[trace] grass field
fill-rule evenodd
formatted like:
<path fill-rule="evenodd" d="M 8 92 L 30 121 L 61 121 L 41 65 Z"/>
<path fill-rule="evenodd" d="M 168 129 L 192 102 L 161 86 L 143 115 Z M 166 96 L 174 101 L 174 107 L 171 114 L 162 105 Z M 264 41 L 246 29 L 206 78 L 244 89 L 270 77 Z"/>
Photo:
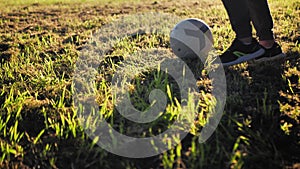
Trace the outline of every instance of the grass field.
<path fill-rule="evenodd" d="M 92 34 L 119 17 L 142 12 L 164 12 L 183 18 L 195 17 L 204 20 L 212 28 L 215 48 L 219 54 L 229 46 L 234 37 L 226 12 L 220 0 L 176 1 L 169 0 L 149 1 L 127 1 L 65 0 L 42 0 L 8 1 L 0 0 L 0 153 L 0 168 L 102 168 L 106 169 L 119 168 L 129 169 L 154 168 L 221 169 L 229 168 L 236 169 L 242 168 L 249 169 L 300 169 L 300 163 L 300 63 L 300 2 L 296 0 L 268 0 L 274 20 L 274 33 L 283 50 L 287 55 L 286 59 L 262 63 L 244 63 L 226 68 L 227 94 L 226 103 L 222 119 L 217 129 L 209 140 L 203 144 L 199 144 L 197 134 L 206 121 L 205 117 L 212 105 L 211 80 L 198 67 L 202 66 L 199 62 L 187 61 L 197 79 L 197 84 L 200 90 L 200 112 L 196 112 L 198 118 L 189 134 L 176 147 L 159 155 L 142 159 L 126 158 L 109 153 L 97 145 L 94 140 L 88 137 L 78 119 L 79 110 L 74 108 L 72 96 L 73 91 L 72 80 L 74 73 L 74 67 L 82 49 L 88 45 Z M 111 87 L 108 82 L 118 65 L 129 57 L 132 52 L 147 49 L 156 48 L 169 51 L 169 37 L 157 34 L 144 34 L 121 40 L 105 58 L 107 62 L 99 70 L 99 79 L 97 79 L 97 102 L 101 108 L 102 115 L 117 130 L 124 134 L 142 137 L 155 135 L 168 128 L 176 118 L 180 116 L 180 108 L 176 103 L 176 99 L 180 100 L 178 94 L 178 89 L 172 78 L 156 69 L 137 74 L 129 86 L 131 100 L 137 109 L 146 110 L 149 105 L 148 95 L 152 89 L 157 88 L 169 94 L 168 107 L 157 121 L 140 126 L 123 118 L 114 110 L 113 97 L 109 93 Z"/>

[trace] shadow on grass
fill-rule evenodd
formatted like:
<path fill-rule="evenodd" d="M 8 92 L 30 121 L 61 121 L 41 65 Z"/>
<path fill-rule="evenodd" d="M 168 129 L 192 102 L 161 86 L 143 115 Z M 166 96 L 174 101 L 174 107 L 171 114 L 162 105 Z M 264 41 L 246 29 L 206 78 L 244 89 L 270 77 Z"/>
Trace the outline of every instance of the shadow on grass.
<path fill-rule="evenodd" d="M 289 67 L 293 67 L 297 65 L 299 61 L 299 53 L 288 53 L 286 60 L 279 60 L 270 62 L 266 62 L 258 64 L 249 64 L 249 66 L 243 64 L 229 68 L 227 72 L 228 93 L 226 111 L 226 115 L 237 120 L 236 124 L 239 123 L 233 132 L 240 136 L 245 137 L 244 142 L 240 142 L 239 148 L 235 152 L 241 151 L 240 152 L 245 154 L 240 157 L 243 164 L 244 168 L 254 169 L 267 168 L 282 168 L 293 164 L 299 162 L 300 151 L 299 143 L 296 142 L 299 140 L 297 129 L 300 124 L 288 117 L 285 113 L 281 111 L 280 103 L 288 103 L 287 98 L 283 98 L 280 93 L 285 92 L 289 90 L 288 81 L 282 78 Z M 281 127 L 282 123 L 286 121 L 292 122 L 294 127 L 289 135 L 285 134 Z"/>
<path fill-rule="evenodd" d="M 172 150 L 153 157 L 141 159 L 133 159 L 122 157 L 108 153 L 101 159 L 107 162 L 107 166 L 102 166 L 102 168 L 127 168 L 124 166 L 129 166 L 140 169 L 147 168 L 164 168 L 165 158 L 174 158 L 172 168 L 208 168 L 213 169 L 238 167 L 236 168 L 259 169 L 273 169 L 291 166 L 299 161 L 299 144 L 297 144 L 297 123 L 280 111 L 280 102 L 288 101 L 280 95 L 280 92 L 288 90 L 287 81 L 282 77 L 288 67 L 296 66 L 299 61 L 297 57 L 299 53 L 288 53 L 288 60 L 281 60 L 256 64 L 242 64 L 231 67 L 225 70 L 226 72 L 228 97 L 224 115 L 217 129 L 212 137 L 205 144 L 199 144 L 196 136 L 189 134 L 181 142 L 181 156 L 172 154 Z M 289 135 L 285 134 L 281 127 L 282 121 L 292 121 L 295 126 Z M 196 69 L 192 71 L 196 74 L 201 74 Z M 291 63 L 287 66 L 287 62 Z"/>

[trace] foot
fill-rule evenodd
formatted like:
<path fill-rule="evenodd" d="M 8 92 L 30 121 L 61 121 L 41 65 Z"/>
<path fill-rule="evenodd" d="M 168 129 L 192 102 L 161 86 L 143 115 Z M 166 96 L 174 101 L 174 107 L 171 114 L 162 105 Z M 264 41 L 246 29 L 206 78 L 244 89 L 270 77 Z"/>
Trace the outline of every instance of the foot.
<path fill-rule="evenodd" d="M 220 56 L 223 66 L 228 66 L 237 64 L 256 58 L 263 55 L 265 51 L 264 50 L 253 37 L 252 40 L 251 44 L 247 45 L 246 45 L 236 38 L 232 43 L 230 47 Z"/>
<path fill-rule="evenodd" d="M 275 42 L 271 48 L 265 48 L 265 47 L 261 45 L 261 46 L 265 51 L 265 53 L 261 56 L 258 57 L 253 60 L 256 62 L 261 62 L 283 58 L 285 57 L 285 54 L 283 53 L 279 44 Z"/>

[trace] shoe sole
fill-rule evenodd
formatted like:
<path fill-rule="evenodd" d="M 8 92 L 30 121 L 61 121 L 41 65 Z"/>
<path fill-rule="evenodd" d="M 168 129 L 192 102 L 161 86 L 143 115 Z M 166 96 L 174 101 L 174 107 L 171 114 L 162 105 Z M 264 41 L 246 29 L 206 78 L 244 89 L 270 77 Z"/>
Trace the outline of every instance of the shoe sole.
<path fill-rule="evenodd" d="M 279 59 L 286 57 L 286 55 L 287 54 L 281 53 L 277 55 L 272 57 L 263 57 L 259 59 L 254 59 L 255 64 L 256 63 L 259 63 L 263 62 L 276 60 Z"/>
<path fill-rule="evenodd" d="M 263 49 L 259 49 L 259 50 L 253 53 L 240 57 L 237 59 L 231 62 L 225 63 L 223 63 L 223 66 L 229 66 L 237 64 L 251 60 L 256 58 L 264 54 L 265 52 L 265 50 Z"/>

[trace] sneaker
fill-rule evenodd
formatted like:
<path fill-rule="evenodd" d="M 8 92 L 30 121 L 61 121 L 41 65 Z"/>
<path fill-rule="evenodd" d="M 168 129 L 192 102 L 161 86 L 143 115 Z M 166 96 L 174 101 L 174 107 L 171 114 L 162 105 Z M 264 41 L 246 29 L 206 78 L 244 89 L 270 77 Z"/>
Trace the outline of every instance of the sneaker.
<path fill-rule="evenodd" d="M 253 37 L 252 42 L 252 43 L 248 45 L 243 44 L 243 43 L 236 38 L 232 43 L 230 47 L 220 56 L 221 61 L 223 65 L 224 66 L 228 66 L 237 64 L 256 58 L 263 55 L 265 51 L 264 50 Z"/>
<path fill-rule="evenodd" d="M 261 46 L 265 51 L 265 53 L 261 56 L 258 57 L 253 60 L 256 62 L 261 62 L 273 60 L 281 58 L 284 58 L 286 55 L 283 53 L 279 44 L 275 42 L 273 46 L 271 48 L 267 49 L 262 46 Z"/>

